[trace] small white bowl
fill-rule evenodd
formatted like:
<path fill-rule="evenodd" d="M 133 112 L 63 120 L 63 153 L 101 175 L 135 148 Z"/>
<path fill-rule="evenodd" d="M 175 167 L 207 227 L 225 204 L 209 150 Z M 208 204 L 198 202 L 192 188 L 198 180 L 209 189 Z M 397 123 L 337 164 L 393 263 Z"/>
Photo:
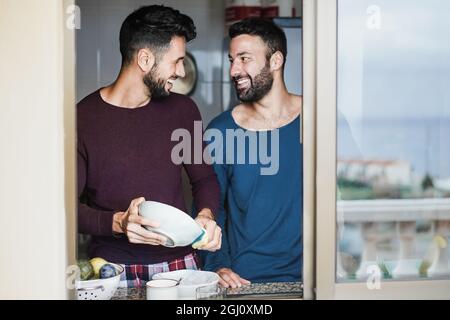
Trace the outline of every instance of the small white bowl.
<path fill-rule="evenodd" d="M 84 280 L 86 281 L 78 280 L 75 281 L 76 295 L 77 300 L 110 300 L 115 293 L 119 285 L 121 276 L 125 271 L 123 267 L 117 264 L 109 263 L 116 268 L 117 274 L 116 276 L 109 278 L 104 279 Z"/>
<path fill-rule="evenodd" d="M 146 282 L 146 296 L 147 300 L 178 300 L 178 286 L 179 282 L 175 280 L 169 279 L 156 279 Z"/>
<path fill-rule="evenodd" d="M 207 271 L 193 270 L 178 270 L 176 271 L 167 272 L 161 273 L 156 274 L 151 278 L 155 280 L 160 279 L 170 279 L 174 280 L 179 281 L 178 288 L 178 298 L 181 300 L 196 300 L 196 292 L 197 288 L 202 287 L 218 287 L 219 277 L 216 273 Z M 200 277 L 201 281 L 195 283 L 191 283 L 188 279 L 194 277 Z"/>
<path fill-rule="evenodd" d="M 161 225 L 157 228 L 146 227 L 149 230 L 164 235 L 169 239 L 169 243 L 164 246 L 171 247 L 187 246 L 192 244 L 201 238 L 205 232 L 194 220 L 190 215 L 172 206 L 162 203 L 154 201 L 145 201 L 139 205 L 139 214 L 147 219 L 156 221 Z"/>

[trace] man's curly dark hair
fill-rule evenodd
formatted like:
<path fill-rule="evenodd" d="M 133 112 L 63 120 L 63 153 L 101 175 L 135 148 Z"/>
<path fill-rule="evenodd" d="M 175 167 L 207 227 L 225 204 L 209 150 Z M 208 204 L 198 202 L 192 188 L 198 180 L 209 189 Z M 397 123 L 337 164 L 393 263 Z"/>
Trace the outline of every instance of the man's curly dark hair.
<path fill-rule="evenodd" d="M 184 37 L 187 43 L 196 38 L 196 29 L 192 19 L 188 16 L 180 13 L 179 11 L 172 8 L 161 5 L 151 5 L 142 7 L 131 13 L 125 20 L 122 25 L 120 32 L 120 50 L 122 57 L 122 62 L 125 66 L 132 61 L 136 52 L 141 49 L 146 48 L 150 49 L 158 59 L 164 51 L 168 49 L 170 42 L 174 36 Z"/>

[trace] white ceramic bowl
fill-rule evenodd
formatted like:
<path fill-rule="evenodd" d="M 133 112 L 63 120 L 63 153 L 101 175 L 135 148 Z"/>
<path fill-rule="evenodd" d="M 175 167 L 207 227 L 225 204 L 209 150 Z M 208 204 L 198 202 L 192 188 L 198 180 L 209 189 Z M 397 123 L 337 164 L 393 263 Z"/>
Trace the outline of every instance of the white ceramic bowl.
<path fill-rule="evenodd" d="M 196 292 L 197 288 L 202 287 L 218 287 L 219 277 L 216 273 L 207 271 L 193 270 L 178 270 L 169 272 L 155 274 L 151 279 L 170 279 L 180 281 L 178 288 L 178 295 L 179 299 L 184 300 L 196 300 Z M 195 280 L 198 279 L 199 281 Z"/>
<path fill-rule="evenodd" d="M 170 279 L 154 279 L 146 282 L 146 296 L 147 300 L 178 300 L 178 281 Z"/>
<path fill-rule="evenodd" d="M 201 238 L 205 232 L 194 220 L 190 215 L 172 206 L 162 203 L 154 201 L 144 201 L 139 207 L 139 214 L 145 218 L 159 222 L 160 226 L 156 228 L 147 227 L 148 230 L 161 234 L 167 237 L 170 241 L 165 246 L 170 247 L 187 246 L 192 244 Z"/>
<path fill-rule="evenodd" d="M 76 300 L 110 300 L 115 293 L 119 285 L 121 276 L 125 269 L 121 266 L 116 264 L 110 263 L 112 265 L 116 268 L 117 274 L 116 276 L 109 278 L 104 279 L 84 280 L 86 281 L 77 280 L 75 281 L 76 295 Z"/>

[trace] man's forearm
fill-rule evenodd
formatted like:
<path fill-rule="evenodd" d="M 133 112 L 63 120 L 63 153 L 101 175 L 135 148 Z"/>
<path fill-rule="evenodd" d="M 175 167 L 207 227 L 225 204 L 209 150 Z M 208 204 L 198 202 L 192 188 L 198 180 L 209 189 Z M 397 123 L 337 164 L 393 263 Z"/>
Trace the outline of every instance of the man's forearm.
<path fill-rule="evenodd" d="M 98 236 L 111 236 L 113 232 L 112 225 L 113 218 L 114 212 L 98 210 L 90 207 L 82 203 L 78 203 L 78 230 L 80 233 Z"/>

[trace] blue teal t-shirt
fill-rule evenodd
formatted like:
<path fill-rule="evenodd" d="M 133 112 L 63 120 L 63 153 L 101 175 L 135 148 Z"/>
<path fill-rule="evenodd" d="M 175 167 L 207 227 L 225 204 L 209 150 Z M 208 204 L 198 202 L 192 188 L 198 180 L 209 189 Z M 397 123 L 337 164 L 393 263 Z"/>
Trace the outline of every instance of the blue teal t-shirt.
<path fill-rule="evenodd" d="M 212 121 L 205 132 L 205 137 L 210 139 L 208 147 L 214 162 L 214 167 L 221 189 L 221 202 L 217 220 L 222 229 L 222 249 L 213 253 L 203 253 L 204 269 L 214 271 L 222 267 L 230 268 L 244 278 L 254 282 L 274 282 L 299 281 L 302 277 L 302 179 L 302 145 L 300 141 L 300 117 L 278 129 L 269 131 L 254 131 L 243 129 L 235 123 L 230 110 L 223 113 Z M 237 143 L 240 138 L 241 144 Z"/>

